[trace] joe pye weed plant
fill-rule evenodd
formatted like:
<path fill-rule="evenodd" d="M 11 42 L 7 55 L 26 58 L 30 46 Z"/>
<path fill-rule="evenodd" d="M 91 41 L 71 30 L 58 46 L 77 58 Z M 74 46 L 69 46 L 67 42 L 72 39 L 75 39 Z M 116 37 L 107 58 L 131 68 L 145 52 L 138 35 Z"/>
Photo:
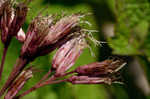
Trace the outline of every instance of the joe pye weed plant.
<path fill-rule="evenodd" d="M 102 42 L 95 40 L 91 33 L 95 31 L 89 30 L 84 28 L 81 24 L 86 24 L 87 22 L 81 21 L 83 17 L 86 17 L 86 15 L 81 13 L 74 13 L 76 14 L 62 16 L 59 20 L 55 18 L 57 15 L 51 15 L 43 16 L 41 12 L 35 17 L 29 25 L 26 34 L 22 29 L 22 25 L 24 24 L 28 11 L 28 4 L 32 1 L 26 0 L 17 4 L 14 0 L 0 0 L 0 21 L 1 39 L 4 46 L 3 56 L 2 57 L 0 69 L 0 79 L 5 75 L 2 75 L 4 66 L 5 58 L 8 49 L 12 39 L 14 36 L 20 42 L 22 43 L 20 54 L 8 78 L 5 83 L 2 87 L 0 91 L 0 97 L 4 96 L 4 99 L 18 99 L 28 94 L 37 89 L 46 85 L 54 84 L 64 82 L 68 82 L 74 84 L 111 84 L 114 82 L 120 82 L 119 71 L 126 63 L 119 59 L 108 59 L 101 62 L 96 62 L 77 67 L 77 68 L 71 71 L 68 71 L 75 63 L 84 50 L 87 48 L 91 49 L 90 45 L 92 43 L 99 46 Z M 27 82 L 28 84 L 28 80 L 34 77 L 33 73 L 36 67 L 30 66 L 26 68 L 26 66 L 32 62 L 38 57 L 46 55 L 50 53 L 56 49 L 57 50 L 51 62 L 52 66 L 49 70 L 41 79 L 41 80 L 31 87 L 31 88 L 20 94 L 18 94 L 22 89 Z"/>

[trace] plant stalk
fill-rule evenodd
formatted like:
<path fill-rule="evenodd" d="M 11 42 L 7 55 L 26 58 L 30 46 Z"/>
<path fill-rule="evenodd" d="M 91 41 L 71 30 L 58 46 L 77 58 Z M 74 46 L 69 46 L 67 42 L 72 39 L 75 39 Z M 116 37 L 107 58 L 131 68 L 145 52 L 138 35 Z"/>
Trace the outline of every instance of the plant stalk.
<path fill-rule="evenodd" d="M 8 48 L 8 46 L 6 46 L 5 48 L 4 46 L 3 53 L 1 62 L 0 69 L 0 80 L 1 82 L 3 70 L 5 61 L 6 56 Z"/>
<path fill-rule="evenodd" d="M 19 99 L 28 94 L 36 90 L 37 89 L 46 85 L 53 84 L 55 84 L 67 81 L 69 79 L 63 79 L 65 80 L 60 80 L 52 81 L 48 81 L 41 83 L 38 84 L 34 86 L 20 95 L 13 98 L 14 99 Z"/>
<path fill-rule="evenodd" d="M 71 74 L 75 73 L 75 71 L 72 71 L 64 74 L 60 76 L 54 76 L 56 75 L 51 76 L 48 80 L 45 79 L 47 79 L 51 72 L 51 69 L 38 83 L 31 88 L 20 95 L 14 98 L 14 99 L 18 99 L 32 92 L 33 91 L 34 91 L 39 88 L 46 85 L 53 84 L 54 84 L 67 81 L 69 79 L 59 80 L 55 80 L 57 79 L 68 75 Z M 44 82 L 43 81 L 43 80 L 47 80 Z"/>

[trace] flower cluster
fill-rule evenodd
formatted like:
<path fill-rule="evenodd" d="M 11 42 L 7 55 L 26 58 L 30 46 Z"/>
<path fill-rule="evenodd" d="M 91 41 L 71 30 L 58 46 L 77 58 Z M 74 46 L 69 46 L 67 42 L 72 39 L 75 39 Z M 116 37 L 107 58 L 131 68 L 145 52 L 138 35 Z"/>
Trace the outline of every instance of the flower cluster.
<path fill-rule="evenodd" d="M 73 84 L 110 84 L 114 82 L 118 81 L 119 77 L 117 76 L 119 71 L 126 63 L 120 60 L 116 60 L 108 59 L 101 62 L 96 62 L 82 66 L 77 67 L 74 71 L 68 72 L 68 71 L 75 63 L 86 47 L 90 49 L 89 40 L 97 44 L 100 44 L 100 42 L 94 39 L 91 33 L 92 31 L 85 29 L 80 25 L 81 19 L 84 15 L 79 13 L 77 14 L 73 14 L 69 16 L 65 16 L 56 21 L 55 16 L 52 15 L 44 16 L 40 13 L 35 17 L 29 26 L 26 35 L 22 29 L 22 26 L 25 20 L 27 13 L 28 9 L 27 5 L 29 1 L 27 1 L 15 5 L 12 1 L 8 0 L 3 0 L 5 1 L 0 1 L 0 25 L 2 42 L 3 42 L 5 46 L 8 46 L 13 36 L 16 36 L 17 39 L 23 43 L 19 57 L 6 82 L 0 91 L 0 98 L 6 91 L 5 99 L 17 99 L 43 86 L 63 82 L 69 82 Z M 46 73 L 40 81 L 30 89 L 19 95 L 18 93 L 32 76 L 33 68 L 26 68 L 27 64 L 33 61 L 38 57 L 48 54 L 57 48 L 56 54 L 53 56 L 52 65 L 48 73 Z M 0 77 L 1 79 L 2 68 L 0 69 Z M 1 67 L 5 64 L 3 59 Z M 55 73 L 51 76 L 51 72 Z M 4 56 L 7 54 L 5 52 Z"/>
<path fill-rule="evenodd" d="M 54 18 L 51 16 L 42 16 L 40 15 L 36 17 L 30 25 L 27 32 L 26 37 L 26 38 L 22 47 L 21 52 L 21 57 L 31 58 L 35 59 L 34 58 L 41 55 L 44 55 L 50 52 L 60 45 L 59 42 L 62 42 L 66 40 L 64 39 L 69 39 L 69 37 L 65 37 L 72 33 L 71 31 L 73 30 L 75 26 L 79 23 L 80 15 L 78 15 L 74 14 L 74 15 L 64 17 L 54 24 L 53 23 Z"/>
<path fill-rule="evenodd" d="M 69 80 L 71 83 L 76 84 L 95 84 L 102 83 L 111 84 L 113 82 L 118 82 L 118 78 L 119 79 L 116 74 L 123 66 L 125 66 L 126 63 L 124 63 L 120 60 L 108 60 L 110 59 L 100 62 L 96 62 L 82 66 L 78 66 L 80 67 L 76 68 L 75 72 L 77 73 L 77 76 L 72 76 Z"/>
<path fill-rule="evenodd" d="M 28 8 L 25 2 L 20 3 L 15 6 L 17 7 L 13 7 L 16 5 L 10 0 L 6 0 L 6 1 L 1 2 L 0 15 L 0 20 L 1 36 L 2 42 L 3 42 L 5 46 L 9 46 L 9 44 L 13 36 L 17 36 L 17 34 L 20 30 L 22 26 L 25 21 L 26 16 L 27 14 Z"/>

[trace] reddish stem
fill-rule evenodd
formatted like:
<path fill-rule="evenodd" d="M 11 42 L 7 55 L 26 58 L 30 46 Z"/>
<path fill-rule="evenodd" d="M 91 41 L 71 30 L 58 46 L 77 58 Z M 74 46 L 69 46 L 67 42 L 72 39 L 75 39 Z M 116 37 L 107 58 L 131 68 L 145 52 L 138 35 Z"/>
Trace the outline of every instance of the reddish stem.
<path fill-rule="evenodd" d="M 37 89 L 46 85 L 53 84 L 55 84 L 67 81 L 69 79 L 65 79 L 63 80 L 50 81 L 46 81 L 42 83 L 38 84 L 26 91 L 20 95 L 14 98 L 14 99 L 18 99 L 36 90 Z"/>
<path fill-rule="evenodd" d="M 2 74 L 4 66 L 6 54 L 7 54 L 8 46 L 6 46 L 5 48 L 4 46 L 3 53 L 1 62 L 0 69 L 0 82 L 2 78 Z"/>
<path fill-rule="evenodd" d="M 51 73 L 51 68 L 43 77 L 39 82 L 40 83 L 48 78 L 48 77 Z"/>
<path fill-rule="evenodd" d="M 18 99 L 32 92 L 33 91 L 34 91 L 39 88 L 46 85 L 53 84 L 54 84 L 67 81 L 69 79 L 57 80 L 56 79 L 66 76 L 75 72 L 76 71 L 69 72 L 64 74 L 60 76 L 54 76 L 56 75 L 51 76 L 48 80 L 42 83 L 43 80 L 47 79 L 50 73 L 51 73 L 51 69 L 37 84 L 31 88 L 20 95 L 14 98 L 14 99 Z"/>

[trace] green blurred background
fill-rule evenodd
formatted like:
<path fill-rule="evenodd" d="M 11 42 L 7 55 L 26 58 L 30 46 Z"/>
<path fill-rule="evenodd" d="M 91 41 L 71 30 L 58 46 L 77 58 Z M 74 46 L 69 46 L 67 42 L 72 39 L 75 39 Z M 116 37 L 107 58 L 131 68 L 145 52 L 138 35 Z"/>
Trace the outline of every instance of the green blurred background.
<path fill-rule="evenodd" d="M 46 86 L 39 89 L 24 97 L 23 99 L 150 99 L 150 89 L 149 85 L 150 79 L 150 23 L 149 25 L 150 19 L 150 0 L 33 0 L 29 6 L 30 8 L 27 19 L 23 27 L 26 32 L 28 26 L 31 21 L 38 13 L 40 11 L 47 6 L 43 13 L 44 15 L 49 14 L 54 14 L 56 13 L 61 16 L 62 13 L 70 14 L 79 12 L 88 13 L 92 13 L 92 15 L 86 17 L 82 20 L 88 20 L 93 26 L 84 25 L 87 29 L 98 30 L 98 33 L 93 33 L 94 37 L 101 41 L 105 41 L 106 43 L 99 47 L 92 46 L 92 48 L 95 54 L 95 57 L 91 56 L 90 52 L 87 48 L 78 60 L 73 68 L 81 65 L 86 64 L 97 61 L 101 61 L 107 59 L 111 56 L 118 57 L 124 59 L 128 63 L 124 69 L 121 72 L 124 83 L 123 85 L 119 84 L 105 85 L 73 85 L 69 83 L 64 83 Z M 26 84 L 22 91 L 29 89 L 32 86 L 48 71 L 51 66 L 51 61 L 52 57 L 55 52 L 54 51 L 51 55 L 44 56 L 37 58 L 34 62 L 30 64 L 40 70 L 40 72 L 35 73 L 33 78 Z M 3 81 L 0 86 L 2 86 L 6 80 L 12 68 L 15 63 L 18 56 L 19 56 L 21 45 L 15 38 L 13 40 L 7 54 L 6 58 L 5 69 L 3 75 Z M 0 55 L 2 55 L 3 46 L 0 42 Z"/>

